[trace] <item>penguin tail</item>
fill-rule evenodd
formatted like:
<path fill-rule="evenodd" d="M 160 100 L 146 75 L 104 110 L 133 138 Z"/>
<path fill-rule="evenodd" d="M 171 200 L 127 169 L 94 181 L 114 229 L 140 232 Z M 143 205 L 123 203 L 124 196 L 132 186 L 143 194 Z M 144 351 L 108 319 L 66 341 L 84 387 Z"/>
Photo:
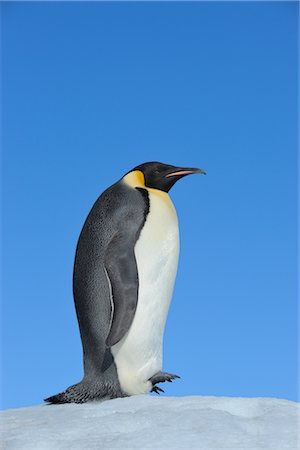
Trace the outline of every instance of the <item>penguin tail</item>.
<path fill-rule="evenodd" d="M 100 379 L 95 379 L 88 381 L 84 380 L 77 384 L 71 386 L 62 392 L 47 398 L 43 400 L 49 404 L 81 403 L 83 403 L 94 400 L 103 400 L 111 398 L 121 397 L 125 396 L 122 392 L 116 389 L 104 382 Z"/>
<path fill-rule="evenodd" d="M 77 403 L 84 403 L 91 399 L 91 394 L 85 385 L 82 382 L 71 386 L 62 392 L 44 399 L 44 401 L 50 404 L 54 404 Z"/>
<path fill-rule="evenodd" d="M 43 400 L 47 403 L 52 404 L 59 404 L 68 403 L 70 402 L 67 395 L 65 395 L 65 392 L 63 392 L 49 397 Z"/>

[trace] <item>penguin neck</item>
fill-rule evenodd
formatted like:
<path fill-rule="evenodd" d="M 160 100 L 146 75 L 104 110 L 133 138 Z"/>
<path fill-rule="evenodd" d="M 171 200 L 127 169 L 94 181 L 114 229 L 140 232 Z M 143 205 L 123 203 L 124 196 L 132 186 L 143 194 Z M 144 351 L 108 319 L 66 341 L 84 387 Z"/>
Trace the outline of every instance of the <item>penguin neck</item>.
<path fill-rule="evenodd" d="M 134 188 L 138 187 L 141 188 L 145 188 L 147 189 L 145 185 L 145 180 L 144 175 L 141 171 L 137 170 L 130 172 L 126 175 L 123 178 L 124 182 L 128 185 Z"/>
<path fill-rule="evenodd" d="M 167 192 L 158 189 L 152 188 L 147 187 L 145 184 L 145 179 L 144 175 L 141 171 L 137 170 L 131 172 L 124 176 L 122 180 L 129 186 L 132 188 L 142 188 L 146 190 L 147 190 L 149 195 L 152 194 L 156 196 L 156 197 L 160 197 L 164 202 L 165 205 L 175 211 L 175 209 L 170 197 L 169 196 Z"/>

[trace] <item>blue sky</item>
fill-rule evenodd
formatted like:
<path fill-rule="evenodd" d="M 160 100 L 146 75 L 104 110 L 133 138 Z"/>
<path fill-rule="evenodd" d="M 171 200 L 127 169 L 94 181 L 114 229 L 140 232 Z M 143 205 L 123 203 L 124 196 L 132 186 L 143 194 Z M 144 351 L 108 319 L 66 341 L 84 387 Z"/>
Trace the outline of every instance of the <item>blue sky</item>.
<path fill-rule="evenodd" d="M 3 259 L 3 408 L 36 404 L 81 379 L 82 371 L 81 346 L 72 297 L 72 270 L 75 247 L 83 222 L 97 196 L 132 167 L 146 161 L 156 160 L 176 165 L 202 167 L 209 174 L 205 177 L 189 177 L 177 183 L 171 193 L 179 217 L 181 236 L 181 253 L 175 291 L 166 328 L 164 350 L 164 369 L 182 376 L 181 380 L 167 386 L 167 395 L 269 396 L 297 399 L 297 44 L 297 2 L 89 3 L 1 3 L 3 25 L 2 36 L 3 64 Z"/>

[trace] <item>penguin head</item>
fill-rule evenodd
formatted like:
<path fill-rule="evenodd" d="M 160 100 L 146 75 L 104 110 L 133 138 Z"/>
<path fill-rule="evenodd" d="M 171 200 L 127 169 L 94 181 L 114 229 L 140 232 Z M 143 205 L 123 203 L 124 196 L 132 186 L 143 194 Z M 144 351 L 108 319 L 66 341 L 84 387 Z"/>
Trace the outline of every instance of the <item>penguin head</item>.
<path fill-rule="evenodd" d="M 201 169 L 196 168 L 192 168 L 178 167 L 158 162 L 148 162 L 140 165 L 134 168 L 133 171 L 140 171 L 144 176 L 144 183 L 146 187 L 157 189 L 166 192 L 168 192 L 177 181 L 187 175 L 194 174 L 207 174 Z"/>

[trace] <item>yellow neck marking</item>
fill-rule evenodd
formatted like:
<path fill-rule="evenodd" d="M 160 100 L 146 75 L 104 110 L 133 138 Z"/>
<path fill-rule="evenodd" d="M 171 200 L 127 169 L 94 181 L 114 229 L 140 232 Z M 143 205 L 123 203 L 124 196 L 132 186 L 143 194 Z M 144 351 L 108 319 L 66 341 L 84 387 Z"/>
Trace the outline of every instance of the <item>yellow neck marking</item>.
<path fill-rule="evenodd" d="M 166 204 L 174 210 L 174 207 L 172 202 L 168 194 L 168 193 L 165 192 L 161 190 L 153 188 L 150 188 L 145 185 L 145 179 L 144 175 L 141 171 L 137 170 L 136 170 L 129 173 L 125 176 L 123 178 L 126 184 L 134 188 L 138 187 L 146 189 L 149 193 L 160 196 L 166 203 Z"/>
<path fill-rule="evenodd" d="M 136 188 L 134 187 L 139 187 L 146 188 L 145 184 L 145 180 L 144 175 L 141 171 L 137 170 L 136 170 L 129 173 L 123 178 L 126 183 L 130 186 Z"/>

